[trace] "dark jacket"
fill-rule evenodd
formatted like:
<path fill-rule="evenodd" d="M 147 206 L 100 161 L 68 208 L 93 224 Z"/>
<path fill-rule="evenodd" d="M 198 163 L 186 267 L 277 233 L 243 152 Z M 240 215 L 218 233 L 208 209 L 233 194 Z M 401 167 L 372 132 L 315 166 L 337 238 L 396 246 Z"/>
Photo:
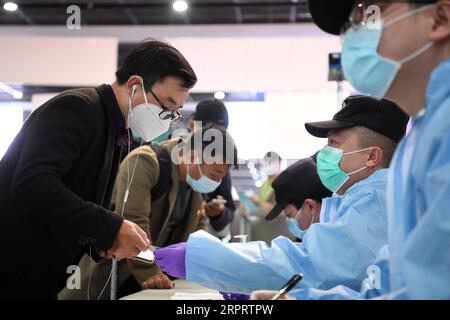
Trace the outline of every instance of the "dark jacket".
<path fill-rule="evenodd" d="M 76 265 L 84 252 L 110 249 L 122 222 L 122 218 L 108 210 L 120 155 L 120 148 L 116 146 L 117 125 L 113 97 L 105 84 L 96 88 L 69 90 L 52 99 L 32 113 L 0 162 L 0 251 L 2 256 L 0 266 L 0 298 L 36 298 L 45 299 L 54 298 L 64 285 L 68 265 Z"/>
<path fill-rule="evenodd" d="M 124 209 L 125 218 L 139 225 L 147 234 L 153 245 L 160 247 L 186 241 L 191 233 L 204 228 L 207 221 L 202 209 L 202 198 L 201 194 L 193 191 L 190 196 L 188 211 L 185 217 L 171 230 L 168 237 L 164 236 L 167 226 L 173 215 L 175 206 L 178 196 L 180 183 L 179 168 L 176 164 L 172 162 L 171 177 L 172 182 L 169 190 L 156 200 L 152 201 L 152 190 L 160 177 L 160 164 L 157 155 L 151 147 L 145 145 L 132 151 L 121 164 L 119 172 L 116 180 L 114 196 L 117 212 L 121 211 L 127 183 L 127 167 L 136 164 L 136 168 L 133 183 L 130 188 L 128 200 Z M 80 300 L 87 299 L 88 295 L 87 289 L 90 277 L 89 296 L 95 299 L 109 299 L 110 287 L 103 289 L 111 272 L 111 261 L 104 259 L 92 266 L 89 258 L 85 255 L 79 266 L 81 270 L 81 290 L 72 290 L 64 289 L 59 295 L 60 300 Z M 156 264 L 151 265 L 133 259 L 129 260 L 124 259 L 118 262 L 117 268 L 118 280 L 118 289 L 132 275 L 139 285 L 161 271 Z M 174 139 L 160 143 L 170 154 L 177 143 Z"/>

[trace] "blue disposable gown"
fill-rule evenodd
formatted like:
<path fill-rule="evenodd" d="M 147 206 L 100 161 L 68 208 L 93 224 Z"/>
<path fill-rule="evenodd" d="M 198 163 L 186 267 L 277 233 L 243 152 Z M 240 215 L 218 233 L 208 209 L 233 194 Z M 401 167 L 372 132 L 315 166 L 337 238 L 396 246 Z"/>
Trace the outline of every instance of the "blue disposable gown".
<path fill-rule="evenodd" d="M 389 176 L 388 191 L 389 225 L 388 232 L 390 247 L 390 281 L 392 293 L 402 298 L 419 299 L 450 298 L 450 59 L 440 65 L 432 74 L 426 94 L 427 106 L 413 122 L 413 129 L 400 145 L 393 161 L 392 169 Z"/>
<path fill-rule="evenodd" d="M 259 289 L 278 289 L 296 273 L 303 273 L 304 277 L 297 287 L 313 287 L 323 289 L 328 289 L 341 283 L 358 291 L 366 274 L 366 269 L 376 257 L 378 250 L 387 243 L 386 216 L 386 194 L 387 170 L 382 168 L 366 179 L 352 186 L 344 195 L 335 214 L 338 218 L 332 221 L 311 225 L 301 243 L 295 243 L 284 237 L 277 237 L 269 247 L 263 242 L 238 243 L 224 244 L 217 239 L 202 231 L 192 234 L 187 242 L 186 261 L 187 280 L 221 291 L 247 293 Z"/>
<path fill-rule="evenodd" d="M 393 159 L 388 180 L 388 239 L 390 255 L 389 262 L 389 292 L 379 298 L 408 299 L 450 299 L 450 99 L 450 59 L 438 66 L 431 75 L 426 94 L 426 108 L 413 119 L 411 131 L 400 144 Z M 364 292 L 356 293 L 349 289 L 341 286 L 328 291 L 308 290 L 300 290 L 293 293 L 298 299 L 325 299 L 366 298 Z"/>
<path fill-rule="evenodd" d="M 378 298 L 389 293 L 390 289 L 389 266 L 389 246 L 387 245 L 380 249 L 374 263 L 367 268 L 367 277 L 363 281 L 360 290 L 354 290 L 342 285 L 340 285 L 328 290 L 323 290 L 314 288 L 294 289 L 288 294 L 300 300 L 346 300 Z"/>
<path fill-rule="evenodd" d="M 334 193 L 332 197 L 330 197 L 322 199 L 321 209 L 320 214 L 320 223 L 324 223 L 337 220 L 340 217 L 337 215 L 345 213 L 345 210 L 339 210 L 343 197 L 335 194 Z"/>

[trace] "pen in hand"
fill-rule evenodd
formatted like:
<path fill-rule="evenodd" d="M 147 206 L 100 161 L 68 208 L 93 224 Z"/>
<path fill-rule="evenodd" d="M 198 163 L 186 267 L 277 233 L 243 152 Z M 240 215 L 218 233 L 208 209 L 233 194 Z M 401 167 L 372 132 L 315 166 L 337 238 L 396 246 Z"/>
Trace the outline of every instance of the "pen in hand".
<path fill-rule="evenodd" d="M 283 286 L 275 296 L 273 296 L 271 300 L 277 300 L 279 299 L 288 293 L 297 283 L 303 279 L 303 275 L 301 274 L 296 274 Z"/>

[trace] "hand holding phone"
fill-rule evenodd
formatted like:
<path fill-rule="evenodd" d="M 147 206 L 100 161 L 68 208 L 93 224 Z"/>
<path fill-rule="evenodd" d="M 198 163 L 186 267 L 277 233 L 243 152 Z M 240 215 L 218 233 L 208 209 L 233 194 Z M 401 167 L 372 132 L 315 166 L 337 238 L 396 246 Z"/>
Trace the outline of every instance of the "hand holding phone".
<path fill-rule="evenodd" d="M 228 202 L 226 201 L 228 200 L 215 198 L 213 199 L 209 202 L 209 204 L 216 205 L 222 205 L 222 204 L 224 205 Z"/>

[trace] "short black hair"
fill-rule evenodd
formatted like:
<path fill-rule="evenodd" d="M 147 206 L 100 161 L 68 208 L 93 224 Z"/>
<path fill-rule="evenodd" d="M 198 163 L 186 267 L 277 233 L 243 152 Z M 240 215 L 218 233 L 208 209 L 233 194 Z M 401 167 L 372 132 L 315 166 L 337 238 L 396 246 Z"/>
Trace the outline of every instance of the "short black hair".
<path fill-rule="evenodd" d="M 281 156 L 276 152 L 274 151 L 270 151 L 266 153 L 263 158 L 263 161 L 271 162 L 276 161 L 281 162 L 282 160 Z"/>
<path fill-rule="evenodd" d="M 142 77 L 147 91 L 151 89 L 155 83 L 162 81 L 169 76 L 178 77 L 181 81 L 184 88 L 190 89 L 197 83 L 197 77 L 192 67 L 186 59 L 176 48 L 165 42 L 153 39 L 147 39 L 140 43 L 130 51 L 126 57 L 124 62 L 116 72 L 116 79 L 120 85 L 125 84 L 131 76 L 138 75 Z"/>
<path fill-rule="evenodd" d="M 238 157 L 236 145 L 233 139 L 225 127 L 211 122 L 209 122 L 200 129 L 194 131 L 185 143 L 185 147 L 190 148 L 187 150 L 193 151 L 198 154 L 202 154 L 204 158 L 204 151 L 211 149 L 211 156 L 216 159 L 219 158 L 225 163 L 237 167 L 238 165 Z M 215 143 L 219 143 L 223 148 L 213 148 Z M 201 162 L 207 162 L 202 157 Z M 201 144 L 195 143 L 197 141 L 201 141 Z M 222 141 L 217 141 L 218 138 Z"/>

